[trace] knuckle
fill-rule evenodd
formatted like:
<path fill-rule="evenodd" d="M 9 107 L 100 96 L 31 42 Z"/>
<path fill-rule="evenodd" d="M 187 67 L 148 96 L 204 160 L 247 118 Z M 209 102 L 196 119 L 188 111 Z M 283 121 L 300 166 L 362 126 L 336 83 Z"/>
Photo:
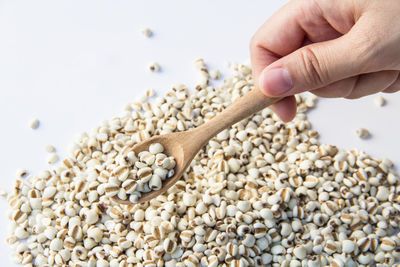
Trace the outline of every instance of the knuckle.
<path fill-rule="evenodd" d="M 307 46 L 300 50 L 300 71 L 302 71 L 303 77 L 308 85 L 314 87 L 320 87 L 326 85 L 325 83 L 326 79 L 326 75 L 321 57 L 317 52 L 312 46 Z M 312 89 L 314 88 L 309 88 Z"/>

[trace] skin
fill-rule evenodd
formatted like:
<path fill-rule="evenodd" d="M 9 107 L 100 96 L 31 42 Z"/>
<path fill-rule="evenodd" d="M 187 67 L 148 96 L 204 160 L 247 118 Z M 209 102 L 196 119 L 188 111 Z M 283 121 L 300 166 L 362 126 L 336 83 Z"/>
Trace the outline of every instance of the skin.
<path fill-rule="evenodd" d="M 255 83 L 269 97 L 286 97 L 271 108 L 284 121 L 289 121 L 293 119 L 296 113 L 296 104 L 293 95 L 301 92 L 309 91 L 320 97 L 341 97 L 349 99 L 354 99 L 380 92 L 391 93 L 400 91 L 400 0 L 293 0 L 284 6 L 262 25 L 253 37 L 250 44 L 251 58 Z"/>

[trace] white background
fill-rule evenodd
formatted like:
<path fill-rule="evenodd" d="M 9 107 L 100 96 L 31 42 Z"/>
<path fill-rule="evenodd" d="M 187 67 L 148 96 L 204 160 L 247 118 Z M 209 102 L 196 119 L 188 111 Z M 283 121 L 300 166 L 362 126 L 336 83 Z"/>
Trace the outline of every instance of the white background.
<path fill-rule="evenodd" d="M 149 1 L 103 1 L 97 0 L 83 1 L 77 0 L 61 1 L 49 0 L 23 1 L 1 0 L 0 6 L 0 186 L 10 191 L 14 182 L 16 169 L 20 167 L 29 169 L 33 173 L 46 168 L 46 154 L 43 147 L 48 144 L 55 145 L 60 155 L 64 155 L 68 145 L 77 133 L 88 130 L 100 122 L 117 114 L 125 104 L 133 100 L 149 88 L 155 88 L 162 95 L 173 83 L 182 82 L 192 86 L 195 77 L 192 67 L 192 60 L 202 56 L 209 65 L 226 71 L 225 63 L 233 61 L 242 62 L 249 58 L 248 44 L 251 36 L 264 21 L 286 1 L 259 0 L 245 1 L 220 0 L 184 1 L 169 0 Z M 387 95 L 388 105 L 380 109 L 374 105 L 372 97 L 354 101 L 336 100 L 321 100 L 316 109 L 310 113 L 310 119 L 315 129 L 320 130 L 322 142 L 348 149 L 355 148 L 366 151 L 379 158 L 387 157 L 400 164 L 399 152 L 400 148 L 399 133 L 400 95 Z M 1 266 L 13 266 L 9 258 L 10 250 L 3 240 L 7 237 L 6 202 L 0 201 L 0 250 Z M 357 127 L 367 127 L 374 135 L 368 140 L 359 140 L 354 133 Z M 158 61 L 162 67 L 162 73 L 150 73 L 146 68 L 151 61 Z M 41 122 L 39 130 L 33 131 L 28 128 L 28 121 L 36 116 Z M 149 40 L 140 34 L 141 27 L 150 27 L 155 33 Z"/>

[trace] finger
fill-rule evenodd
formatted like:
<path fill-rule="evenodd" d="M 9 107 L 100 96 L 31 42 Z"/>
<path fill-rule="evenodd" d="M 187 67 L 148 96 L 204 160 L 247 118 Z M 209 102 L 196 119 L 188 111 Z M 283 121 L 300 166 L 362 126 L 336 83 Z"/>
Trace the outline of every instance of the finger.
<path fill-rule="evenodd" d="M 380 92 L 384 90 L 393 84 L 397 79 L 398 75 L 398 71 L 381 71 L 373 73 L 366 74 L 360 75 L 360 76 L 351 94 L 345 97 L 348 99 L 355 99 Z"/>
<path fill-rule="evenodd" d="M 254 80 L 258 82 L 258 77 L 262 70 L 267 66 L 278 59 L 291 53 L 302 46 L 306 43 L 319 42 L 333 39 L 338 37 L 342 34 L 335 29 L 324 16 L 324 12 L 318 4 L 318 1 L 292 1 L 277 12 L 262 26 L 252 38 L 250 46 Z M 338 29 L 346 32 L 351 28 L 352 22 L 348 22 L 347 29 Z M 337 12 L 340 14 L 344 14 L 344 12 Z"/>
<path fill-rule="evenodd" d="M 282 121 L 287 122 L 291 121 L 295 116 L 297 108 L 295 97 L 291 96 L 287 97 L 275 104 L 270 107 L 278 116 Z"/>
<path fill-rule="evenodd" d="M 370 30 L 371 24 L 369 16 L 360 16 L 355 24 L 349 32 L 338 38 L 305 46 L 277 60 L 264 69 L 259 78 L 259 87 L 265 94 L 271 97 L 280 97 L 294 94 L 327 86 L 331 83 L 361 74 L 383 70 L 387 67 L 377 55 L 381 48 L 376 44 L 380 42 L 376 36 L 370 34 Z M 331 1 L 316 1 L 319 2 L 333 2 Z M 273 78 L 269 77 L 273 74 Z"/>
<path fill-rule="evenodd" d="M 311 91 L 314 94 L 321 97 L 332 98 L 345 97 L 351 94 L 357 82 L 358 76 L 354 76 L 346 79 L 335 82 L 327 86 Z"/>
<path fill-rule="evenodd" d="M 392 83 L 389 87 L 384 90 L 383 91 L 383 92 L 388 93 L 394 93 L 400 91 L 400 71 L 398 75 L 398 76 L 395 82 Z"/>
<path fill-rule="evenodd" d="M 336 39 L 313 44 L 303 47 L 284 57 L 276 61 L 264 69 L 259 78 L 259 87 L 265 94 L 271 97 L 279 97 L 297 94 L 302 92 L 321 88 L 338 81 L 365 73 L 374 72 L 376 67 L 373 63 L 373 49 L 369 47 L 372 43 L 364 41 L 359 38 L 360 34 L 359 30 L 353 28 L 348 34 Z"/>

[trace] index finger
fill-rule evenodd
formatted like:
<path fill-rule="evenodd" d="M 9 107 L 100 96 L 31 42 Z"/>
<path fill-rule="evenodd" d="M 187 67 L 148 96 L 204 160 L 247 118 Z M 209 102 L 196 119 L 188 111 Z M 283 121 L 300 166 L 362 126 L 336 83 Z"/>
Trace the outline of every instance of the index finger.
<path fill-rule="evenodd" d="M 289 3 L 284 6 L 261 26 L 251 40 L 250 50 L 253 69 L 253 77 L 257 85 L 259 74 L 269 65 L 280 58 L 289 54 L 308 43 L 327 41 L 338 37 L 349 30 L 353 24 L 353 20 L 345 15 L 339 18 L 336 17 L 337 12 L 330 12 L 335 8 L 331 5 L 337 5 L 339 10 L 346 9 L 344 1 L 339 1 L 342 3 L 337 4 L 331 3 L 337 1 L 313 1 L 297 0 Z"/>

